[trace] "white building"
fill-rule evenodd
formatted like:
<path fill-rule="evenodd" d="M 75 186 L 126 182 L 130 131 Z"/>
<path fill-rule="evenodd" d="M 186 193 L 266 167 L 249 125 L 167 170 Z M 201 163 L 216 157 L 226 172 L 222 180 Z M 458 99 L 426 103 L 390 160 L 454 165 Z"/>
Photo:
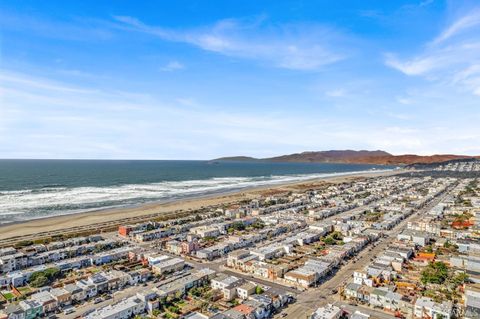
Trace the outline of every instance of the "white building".
<path fill-rule="evenodd" d="M 324 307 L 320 307 L 312 314 L 310 318 L 313 319 L 336 319 L 340 318 L 343 313 L 342 309 L 338 307 L 331 304 L 329 304 Z"/>
<path fill-rule="evenodd" d="M 165 260 L 164 260 L 155 264 L 152 266 L 152 270 L 156 273 L 162 274 L 168 272 L 172 272 L 181 270 L 184 268 L 185 264 L 184 260 L 180 258 L 173 258 Z"/>
<path fill-rule="evenodd" d="M 452 315 L 452 303 L 448 301 L 444 301 L 440 304 L 435 302 L 430 298 L 426 297 L 422 297 L 417 299 L 414 309 L 414 313 L 415 317 L 422 318 L 427 317 L 434 319 L 450 319 Z"/>
<path fill-rule="evenodd" d="M 85 317 L 85 319 L 128 319 L 136 315 L 144 312 L 146 304 L 140 300 L 137 296 L 134 296 L 123 300 L 115 304 L 104 307 L 96 310 Z"/>

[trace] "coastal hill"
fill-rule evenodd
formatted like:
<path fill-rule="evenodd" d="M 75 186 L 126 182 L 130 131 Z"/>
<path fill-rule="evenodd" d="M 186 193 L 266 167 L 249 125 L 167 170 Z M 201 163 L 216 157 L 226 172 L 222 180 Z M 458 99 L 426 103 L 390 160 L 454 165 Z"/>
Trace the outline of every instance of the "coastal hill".
<path fill-rule="evenodd" d="M 463 159 L 480 158 L 480 156 L 472 156 L 462 155 L 444 154 L 425 156 L 411 154 L 401 155 L 393 155 L 387 152 L 379 150 L 372 151 L 362 150 L 358 151 L 352 150 L 331 150 L 329 151 L 313 151 L 298 153 L 267 158 L 256 158 L 245 156 L 222 157 L 214 160 L 217 161 L 258 161 L 281 162 L 300 162 L 323 163 L 349 163 L 368 164 L 391 165 L 406 165 L 419 163 L 424 164 L 435 163 L 459 159 Z"/>

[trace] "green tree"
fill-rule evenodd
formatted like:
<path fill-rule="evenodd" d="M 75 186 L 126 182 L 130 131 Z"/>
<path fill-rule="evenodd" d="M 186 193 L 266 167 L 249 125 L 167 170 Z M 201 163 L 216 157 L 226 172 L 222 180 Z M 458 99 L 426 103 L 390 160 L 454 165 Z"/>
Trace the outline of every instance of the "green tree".
<path fill-rule="evenodd" d="M 49 268 L 43 271 L 45 277 L 46 277 L 50 280 L 52 280 L 57 279 L 60 275 L 60 270 L 58 268 L 52 267 L 53 268 Z"/>
<path fill-rule="evenodd" d="M 327 245 L 334 245 L 336 242 L 331 236 L 327 236 L 327 237 L 323 239 L 323 242 Z"/>
<path fill-rule="evenodd" d="M 255 293 L 258 294 L 262 294 L 264 291 L 264 289 L 260 286 L 257 285 L 255 289 Z"/>
<path fill-rule="evenodd" d="M 431 262 L 421 273 L 421 282 L 424 284 L 432 283 L 433 284 L 443 284 L 447 278 L 448 276 L 448 268 L 446 264 L 442 262 Z"/>
<path fill-rule="evenodd" d="M 343 236 L 341 232 L 337 231 L 334 232 L 330 235 L 333 239 L 338 240 L 342 240 L 343 238 Z"/>
<path fill-rule="evenodd" d="M 462 285 L 463 284 L 469 281 L 469 278 L 467 274 L 463 272 L 457 274 L 452 277 L 451 282 L 456 286 Z"/>
<path fill-rule="evenodd" d="M 36 276 L 33 280 L 29 281 L 29 283 L 32 287 L 37 288 L 41 287 L 46 286 L 49 282 L 48 278 L 42 275 L 38 275 L 40 276 Z"/>
<path fill-rule="evenodd" d="M 174 313 L 179 313 L 180 311 L 181 310 L 177 307 L 172 305 L 170 307 L 169 305 L 167 309 L 171 312 Z"/>

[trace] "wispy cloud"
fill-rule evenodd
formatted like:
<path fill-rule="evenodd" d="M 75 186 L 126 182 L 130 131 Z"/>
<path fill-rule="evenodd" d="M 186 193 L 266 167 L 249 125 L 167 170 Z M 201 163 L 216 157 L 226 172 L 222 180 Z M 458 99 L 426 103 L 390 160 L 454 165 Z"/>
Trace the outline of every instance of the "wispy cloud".
<path fill-rule="evenodd" d="M 26 32 L 47 38 L 51 38 L 63 40 L 70 40 L 86 42 L 111 39 L 114 36 L 112 30 L 108 28 L 106 24 L 101 21 L 75 17 L 73 21 L 63 20 L 54 20 L 45 16 L 40 16 L 32 14 L 23 14 L 15 12 L 9 12 L 2 9 L 0 12 L 0 28 L 3 30 L 12 30 Z"/>
<path fill-rule="evenodd" d="M 100 88 L 95 90 L 52 79 L 40 78 L 29 75 L 2 71 L 0 86 L 2 101 L 0 105 L 0 157 L 110 158 L 122 158 L 207 159 L 230 154 L 250 154 L 256 156 L 268 156 L 311 149 L 348 148 L 382 148 L 396 152 L 426 152 L 439 149 L 447 136 L 462 136 L 469 139 L 458 141 L 452 137 L 449 144 L 459 148 L 467 145 L 479 134 L 467 128 L 456 129 L 456 135 L 447 130 L 432 131 L 427 128 L 420 130 L 400 124 L 394 126 L 379 122 L 378 117 L 371 123 L 348 117 L 339 119 L 328 115 L 306 117 L 296 113 L 277 113 L 259 109 L 253 113 L 240 110 L 226 111 L 219 107 L 210 108 L 191 98 L 166 102 L 139 92 L 118 92 Z"/>
<path fill-rule="evenodd" d="M 342 89 L 336 89 L 334 90 L 326 91 L 325 94 L 326 96 L 331 97 L 343 97 L 347 94 L 346 90 Z"/>
<path fill-rule="evenodd" d="M 430 80 L 449 85 L 454 85 L 467 90 L 476 95 L 480 95 L 480 57 L 480 8 L 477 8 L 458 18 L 447 27 L 436 37 L 430 42 L 425 44 L 421 53 L 413 57 L 405 59 L 401 59 L 397 55 L 389 53 L 385 55 L 385 64 L 409 76 L 422 76 Z"/>
<path fill-rule="evenodd" d="M 421 1 L 419 5 L 420 7 L 424 7 L 428 6 L 434 2 L 434 0 L 423 0 L 425 1 Z"/>
<path fill-rule="evenodd" d="M 163 71 L 168 72 L 180 70 L 185 69 L 185 66 L 181 63 L 177 61 L 170 61 L 159 70 Z"/>
<path fill-rule="evenodd" d="M 405 105 L 409 105 L 413 103 L 412 99 L 408 98 L 409 97 L 405 97 L 399 96 L 401 97 L 397 97 L 396 100 L 399 103 Z"/>
<path fill-rule="evenodd" d="M 449 39 L 456 35 L 460 34 L 461 32 L 472 28 L 480 25 L 480 8 L 476 8 L 460 18 L 454 22 L 443 31 L 439 36 L 434 39 L 433 44 L 437 44 Z"/>
<path fill-rule="evenodd" d="M 167 41 L 186 43 L 207 51 L 213 52 L 227 56 L 255 60 L 281 68 L 299 70 L 317 70 L 326 65 L 334 63 L 345 58 L 346 54 L 337 51 L 337 48 L 332 47 L 335 42 L 339 42 L 340 35 L 333 29 L 318 25 L 300 24 L 294 24 L 279 26 L 263 26 L 263 19 L 255 19 L 251 21 L 236 19 L 229 19 L 221 20 L 213 25 L 185 30 L 178 30 L 148 25 L 133 17 L 125 16 L 116 16 L 115 19 L 118 23 L 118 27 L 133 31 L 147 33 Z"/>
<path fill-rule="evenodd" d="M 414 58 L 410 60 L 402 60 L 392 54 L 386 54 L 385 63 L 389 66 L 398 70 L 407 75 L 422 75 L 435 69 L 443 67 L 448 57 L 444 55 L 438 55 L 434 54 L 430 55 L 424 55 Z"/>
<path fill-rule="evenodd" d="M 52 91 L 63 92 L 86 93 L 91 93 L 96 91 L 92 89 L 88 89 L 80 88 L 73 86 L 66 86 L 62 84 L 48 79 L 34 80 L 30 77 L 25 76 L 3 70 L 0 69 L 0 83 L 6 84 L 9 83 L 24 85 L 28 87 L 47 90 Z"/>

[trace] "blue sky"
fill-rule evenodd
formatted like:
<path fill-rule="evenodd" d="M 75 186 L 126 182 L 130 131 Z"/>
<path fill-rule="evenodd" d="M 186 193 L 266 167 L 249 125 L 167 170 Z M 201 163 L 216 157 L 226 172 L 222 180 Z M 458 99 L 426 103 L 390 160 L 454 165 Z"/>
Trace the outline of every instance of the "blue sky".
<path fill-rule="evenodd" d="M 480 154 L 480 5 L 477 1 L 442 1 L 438 0 L 394 1 L 98 1 L 1 1 L 0 7 L 0 158 L 206 159 L 229 155 L 269 156 L 311 150 L 346 149 L 381 149 L 396 154 L 412 153 L 425 154 L 443 153 Z"/>

